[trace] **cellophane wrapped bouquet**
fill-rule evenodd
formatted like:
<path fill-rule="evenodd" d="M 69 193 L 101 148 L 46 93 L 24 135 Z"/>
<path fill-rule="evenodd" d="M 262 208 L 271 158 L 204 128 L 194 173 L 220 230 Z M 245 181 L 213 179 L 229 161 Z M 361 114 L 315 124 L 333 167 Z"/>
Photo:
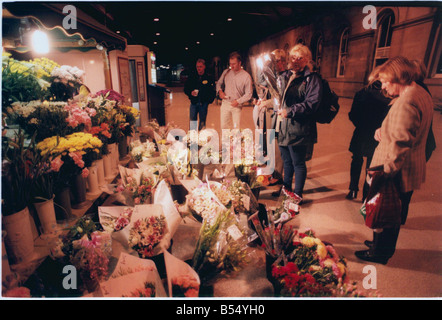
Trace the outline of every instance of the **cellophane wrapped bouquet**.
<path fill-rule="evenodd" d="M 239 225 L 236 215 L 229 209 L 224 209 L 211 219 L 204 219 L 200 231 L 195 251 L 192 260 L 192 267 L 198 274 L 203 283 L 209 283 L 218 275 L 227 275 L 233 272 L 238 271 L 248 262 L 246 247 L 247 241 L 244 232 Z"/>

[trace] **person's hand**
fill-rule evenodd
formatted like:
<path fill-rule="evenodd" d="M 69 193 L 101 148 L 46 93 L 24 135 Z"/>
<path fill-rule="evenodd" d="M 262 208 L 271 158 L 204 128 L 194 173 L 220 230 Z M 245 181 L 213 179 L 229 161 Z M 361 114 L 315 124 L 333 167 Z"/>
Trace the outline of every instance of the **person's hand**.
<path fill-rule="evenodd" d="M 379 127 L 375 132 L 374 139 L 379 142 L 381 141 L 381 131 Z"/>
<path fill-rule="evenodd" d="M 194 89 L 191 93 L 191 95 L 196 97 L 197 96 L 199 91 L 195 89 L 195 91 Z"/>
<path fill-rule="evenodd" d="M 225 99 L 226 95 L 225 94 L 221 89 L 219 92 L 219 95 L 220 99 Z"/>
<path fill-rule="evenodd" d="M 239 102 L 238 104 L 237 100 L 233 100 L 231 103 L 231 106 L 234 107 L 238 107 L 239 106 Z"/>

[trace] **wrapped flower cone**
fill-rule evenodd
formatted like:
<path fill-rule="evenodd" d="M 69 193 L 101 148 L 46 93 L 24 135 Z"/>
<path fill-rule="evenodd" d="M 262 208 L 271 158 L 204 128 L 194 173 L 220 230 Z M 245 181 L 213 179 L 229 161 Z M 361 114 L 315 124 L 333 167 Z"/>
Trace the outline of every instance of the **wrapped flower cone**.
<path fill-rule="evenodd" d="M 197 273 L 188 264 L 181 260 L 177 258 L 168 252 L 164 252 L 164 256 L 167 274 L 169 297 L 198 297 L 199 295 L 200 279 Z"/>

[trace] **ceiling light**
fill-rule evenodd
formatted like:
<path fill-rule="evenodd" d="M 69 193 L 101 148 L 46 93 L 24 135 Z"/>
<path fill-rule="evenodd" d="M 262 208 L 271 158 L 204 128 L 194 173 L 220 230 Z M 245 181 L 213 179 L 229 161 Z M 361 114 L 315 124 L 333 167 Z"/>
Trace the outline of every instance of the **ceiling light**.
<path fill-rule="evenodd" d="M 196 44 L 200 44 L 199 40 L 198 42 L 197 40 Z"/>
<path fill-rule="evenodd" d="M 152 43 L 155 45 L 159 43 L 156 41 Z"/>
<path fill-rule="evenodd" d="M 214 33 L 210 33 L 211 36 L 214 36 Z"/>
<path fill-rule="evenodd" d="M 159 18 L 154 18 L 153 21 L 158 22 L 159 20 Z"/>
<path fill-rule="evenodd" d="M 188 47 L 185 47 L 185 50 L 188 50 Z"/>
<path fill-rule="evenodd" d="M 120 34 L 120 31 L 118 30 L 115 32 L 118 34 Z"/>
<path fill-rule="evenodd" d="M 227 20 L 228 22 L 229 20 L 229 22 L 233 20 L 230 16 Z"/>
<path fill-rule="evenodd" d="M 49 52 L 49 40 L 47 34 L 39 30 L 37 30 L 33 32 L 32 37 L 32 44 L 33 50 L 37 53 L 44 54 Z"/>

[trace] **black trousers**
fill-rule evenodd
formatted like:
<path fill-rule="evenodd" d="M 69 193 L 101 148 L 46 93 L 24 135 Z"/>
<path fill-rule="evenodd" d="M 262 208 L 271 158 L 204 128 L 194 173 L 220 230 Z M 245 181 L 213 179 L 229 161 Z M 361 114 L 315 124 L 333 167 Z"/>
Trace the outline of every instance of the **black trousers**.
<path fill-rule="evenodd" d="M 364 156 L 361 154 L 357 153 L 353 153 L 352 158 L 350 170 L 350 179 L 349 190 L 354 191 L 359 191 L 359 182 L 363 164 L 364 160 Z M 362 200 L 365 200 L 366 197 L 368 192 L 369 187 L 365 179 L 364 178 L 363 195 Z M 372 157 L 372 155 L 368 156 L 367 157 L 365 169 L 369 168 L 371 163 Z"/>
<path fill-rule="evenodd" d="M 373 235 L 373 245 L 371 249 L 372 251 L 371 253 L 378 256 L 382 256 L 389 259 L 394 255 L 399 234 L 400 226 L 395 228 L 384 228 L 382 232 L 378 233 L 374 232 Z M 401 225 L 404 225 L 407 219 L 409 207 L 413 191 L 404 193 L 400 193 L 401 205 L 402 205 L 401 216 Z"/>

